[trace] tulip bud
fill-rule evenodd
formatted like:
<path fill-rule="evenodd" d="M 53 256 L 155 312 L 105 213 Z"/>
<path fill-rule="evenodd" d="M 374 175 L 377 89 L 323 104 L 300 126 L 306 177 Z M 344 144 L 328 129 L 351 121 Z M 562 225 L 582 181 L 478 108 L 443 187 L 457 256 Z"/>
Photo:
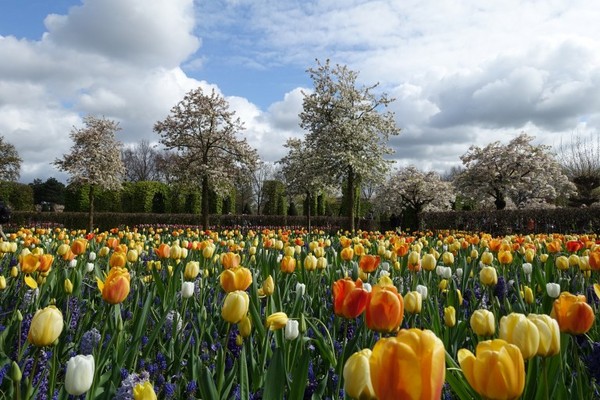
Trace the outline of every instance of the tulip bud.
<path fill-rule="evenodd" d="M 13 361 L 11 365 L 11 371 L 10 376 L 13 381 L 17 383 L 21 381 L 22 377 L 22 373 L 20 368 L 17 362 Z"/>
<path fill-rule="evenodd" d="M 428 253 L 423 256 L 421 262 L 422 268 L 427 271 L 432 271 L 435 269 L 437 261 L 434 255 Z"/>
<path fill-rule="evenodd" d="M 301 297 L 304 296 L 306 289 L 306 285 L 302 283 L 298 282 L 296 285 L 296 294 Z"/>
<path fill-rule="evenodd" d="M 411 291 L 404 296 L 404 305 L 405 311 L 410 313 L 417 314 L 421 312 L 422 306 L 422 297 L 420 293 L 416 291 Z"/>
<path fill-rule="evenodd" d="M 490 286 L 494 286 L 496 285 L 498 281 L 497 272 L 495 268 L 490 266 L 484 266 L 480 272 L 480 280 L 483 285 Z"/>
<path fill-rule="evenodd" d="M 546 290 L 549 297 L 556 298 L 560 295 L 561 288 L 559 284 L 557 283 L 550 282 L 546 284 Z"/>
<path fill-rule="evenodd" d="M 475 334 L 479 336 L 492 336 L 495 332 L 495 321 L 494 314 L 488 310 L 482 309 L 478 309 L 473 312 L 470 319 L 470 325 Z"/>
<path fill-rule="evenodd" d="M 14 265 L 11 269 L 11 277 L 16 278 L 18 276 L 19 272 L 18 268 L 15 266 Z"/>
<path fill-rule="evenodd" d="M 454 327 L 456 323 L 456 311 L 454 307 L 453 306 L 449 306 L 444 308 L 444 322 L 447 327 Z"/>
<path fill-rule="evenodd" d="M 344 390 L 349 397 L 357 399 L 375 399 L 375 393 L 371 382 L 369 360 L 372 354 L 372 350 L 367 348 L 351 355 L 346 362 L 343 369 L 344 385 Z"/>
<path fill-rule="evenodd" d="M 317 265 L 317 259 L 314 255 L 310 254 L 308 255 L 307 255 L 304 261 L 304 268 L 308 271 L 312 271 L 316 269 Z"/>
<path fill-rule="evenodd" d="M 481 256 L 481 257 L 480 261 L 484 264 L 489 266 L 490 265 L 492 264 L 494 258 L 492 253 L 485 251 Z"/>
<path fill-rule="evenodd" d="M 244 291 L 238 291 L 240 290 L 228 293 L 224 301 L 222 308 L 222 316 L 224 320 L 230 323 L 236 323 L 240 322 L 243 317 L 247 314 L 249 306 L 249 298 L 248 294 Z"/>
<path fill-rule="evenodd" d="M 133 398 L 136 400 L 156 400 L 157 397 L 152 385 L 149 381 L 145 381 L 136 385 L 133 389 Z"/>
<path fill-rule="evenodd" d="M 297 320 L 293 320 L 289 319 L 286 324 L 284 330 L 284 336 L 286 340 L 293 340 L 297 338 L 299 334 L 299 323 Z"/>
<path fill-rule="evenodd" d="M 50 306 L 39 310 L 35 313 L 30 326 L 28 334 L 28 338 L 29 342 L 38 347 L 48 346 L 54 343 L 61 333 L 64 325 L 63 317 L 61 311 L 54 306 Z"/>
<path fill-rule="evenodd" d="M 64 290 L 66 294 L 72 294 L 73 290 L 73 284 L 69 278 L 66 278 L 64 282 Z"/>
<path fill-rule="evenodd" d="M 2 290 L 6 289 L 7 284 L 6 279 L 4 276 L 0 276 L 0 290 Z"/>
<path fill-rule="evenodd" d="M 250 336 L 252 328 L 252 323 L 250 318 L 246 315 L 245 315 L 238 324 L 238 327 L 240 335 L 245 338 Z"/>
<path fill-rule="evenodd" d="M 195 286 L 194 282 L 185 281 L 182 284 L 181 294 L 182 298 L 191 298 L 194 294 Z"/>
<path fill-rule="evenodd" d="M 565 256 L 560 256 L 556 258 L 555 263 L 556 267 L 560 270 L 568 270 L 569 266 L 569 261 L 567 257 Z"/>
<path fill-rule="evenodd" d="M 68 359 L 65 380 L 65 389 L 70 395 L 79 396 L 85 393 L 90 389 L 93 382 L 95 367 L 94 359 L 93 355 L 78 355 Z"/>
<path fill-rule="evenodd" d="M 416 287 L 416 291 L 420 293 L 422 297 L 422 299 L 427 299 L 428 295 L 428 287 L 423 285 L 417 285 Z"/>
<path fill-rule="evenodd" d="M 320 270 L 324 270 L 327 266 L 327 259 L 324 257 L 322 256 L 317 259 L 317 268 Z"/>

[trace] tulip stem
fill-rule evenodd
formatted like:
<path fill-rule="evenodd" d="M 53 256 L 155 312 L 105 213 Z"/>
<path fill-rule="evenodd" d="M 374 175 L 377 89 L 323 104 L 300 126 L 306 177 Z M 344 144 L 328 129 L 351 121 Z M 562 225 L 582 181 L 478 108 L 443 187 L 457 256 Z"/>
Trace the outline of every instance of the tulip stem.
<path fill-rule="evenodd" d="M 582 384 L 581 373 L 581 369 L 578 346 L 575 339 L 575 336 L 571 336 L 571 342 L 573 346 L 573 351 L 574 361 L 576 369 L 576 377 L 577 375 L 576 383 L 577 387 L 578 399 L 582 400 L 584 399 L 583 395 Z"/>

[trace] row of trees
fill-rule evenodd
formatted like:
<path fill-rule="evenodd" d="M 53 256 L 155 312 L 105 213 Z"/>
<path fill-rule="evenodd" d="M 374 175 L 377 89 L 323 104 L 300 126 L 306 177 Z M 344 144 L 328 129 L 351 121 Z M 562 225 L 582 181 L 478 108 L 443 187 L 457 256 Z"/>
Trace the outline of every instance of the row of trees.
<path fill-rule="evenodd" d="M 600 183 L 600 140 L 586 142 L 579 137 L 560 148 L 560 154 L 553 154 L 550 147 L 532 144 L 533 137 L 521 133 L 508 144 L 494 142 L 482 148 L 473 145 L 461 158 L 463 165 L 443 178 L 434 172 L 423 172 L 412 166 L 393 171 L 387 156 L 393 152 L 388 143 L 390 137 L 400 134 L 392 112 L 386 109 L 393 100 L 385 94 L 376 95 L 377 84 L 363 87 L 357 84 L 358 73 L 344 66 L 318 62 L 308 71 L 315 87 L 304 95 L 300 124 L 307 134 L 302 138 L 289 139 L 286 143 L 287 154 L 275 164 L 262 162 L 243 136 L 244 124 L 229 108 L 227 101 L 214 90 L 207 93 L 201 88 L 193 90 L 172 108 L 168 116 L 154 125 L 162 150 L 145 141 L 125 150 L 115 136 L 119 129 L 118 122 L 93 116 L 84 117 L 82 128 L 73 128 L 70 134 L 73 144 L 69 153 L 54 161 L 56 168 L 69 173 L 69 185 L 85 185 L 89 187 L 90 230 L 93 225 L 94 199 L 97 190 L 119 190 L 123 181 L 160 181 L 172 186 L 200 190 L 202 223 L 208 227 L 210 194 L 225 197 L 235 188 L 243 200 L 242 211 L 261 213 L 266 206 L 286 212 L 283 203 L 267 193 L 281 187 L 290 204 L 304 203 L 303 211 L 310 218 L 316 198 L 343 199 L 339 208 L 349 217 L 353 230 L 359 202 L 372 204 L 371 212 L 388 215 L 414 214 L 429 209 L 468 209 L 548 206 L 557 204 L 590 205 L 597 202 Z M 0 162 L 0 179 L 18 180 L 21 161 L 13 146 L 0 139 L 0 150 L 5 155 Z M 46 190 L 48 185 L 35 181 L 33 189 Z"/>

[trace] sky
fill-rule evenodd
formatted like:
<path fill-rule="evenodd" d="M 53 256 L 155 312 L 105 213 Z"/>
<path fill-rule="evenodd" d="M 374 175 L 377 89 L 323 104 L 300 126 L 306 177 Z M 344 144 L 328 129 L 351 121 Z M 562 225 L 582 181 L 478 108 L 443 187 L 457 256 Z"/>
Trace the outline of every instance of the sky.
<path fill-rule="evenodd" d="M 0 136 L 15 146 L 22 160 L 20 183 L 53 177 L 65 183 L 69 177 L 51 164 L 71 150 L 70 130 L 83 127 L 82 118 L 87 115 L 103 116 L 120 122 L 117 139 L 130 148 L 144 139 L 159 146 L 159 135 L 152 130 L 188 92 L 199 87 L 220 92 L 246 126 L 243 135 L 265 161 L 275 162 L 287 154 L 284 144 L 291 137 L 301 138 L 306 134 L 298 127 L 303 95 L 313 88 L 307 69 L 326 59 L 356 71 L 360 85 L 379 84 L 377 90 L 396 99 L 390 107 L 402 132 L 390 140 L 396 167 L 413 165 L 424 171 L 434 170 L 441 173 L 461 164 L 460 157 L 473 145 L 482 147 L 497 140 L 506 143 L 523 131 L 535 137 L 534 143 L 558 147 L 575 135 L 598 137 L 600 129 L 600 4 L 594 0 L 372 0 L 0 0 Z"/>

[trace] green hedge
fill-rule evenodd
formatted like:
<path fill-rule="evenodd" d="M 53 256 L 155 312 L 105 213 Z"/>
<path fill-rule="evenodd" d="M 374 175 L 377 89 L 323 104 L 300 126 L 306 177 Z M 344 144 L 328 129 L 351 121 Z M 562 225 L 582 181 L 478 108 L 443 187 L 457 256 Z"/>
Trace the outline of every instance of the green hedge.
<path fill-rule="evenodd" d="M 513 233 L 583 233 L 600 232 L 600 207 L 577 208 L 534 209 L 520 210 L 458 211 L 422 213 L 420 217 L 421 229 L 428 230 L 453 229 L 488 232 L 499 235 Z"/>

